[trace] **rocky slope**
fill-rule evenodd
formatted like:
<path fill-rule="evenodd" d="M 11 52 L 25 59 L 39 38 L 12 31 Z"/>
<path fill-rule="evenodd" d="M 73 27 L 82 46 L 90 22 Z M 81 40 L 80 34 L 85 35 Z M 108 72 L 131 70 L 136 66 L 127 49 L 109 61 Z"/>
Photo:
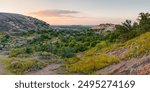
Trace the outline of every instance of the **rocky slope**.
<path fill-rule="evenodd" d="M 49 27 L 49 23 L 48 25 L 46 22 L 39 20 L 38 19 L 27 16 L 22 15 L 18 14 L 6 13 L 0 13 L 0 32 L 18 32 L 30 30 L 38 30 L 39 25 L 40 26 Z"/>
<path fill-rule="evenodd" d="M 150 74 L 150 55 L 146 56 L 145 56 L 141 58 L 132 59 L 127 61 L 123 61 L 117 64 L 112 65 L 101 70 L 96 72 L 96 74 L 102 74 L 102 75 L 106 74 L 125 75 L 143 75 Z"/>
<path fill-rule="evenodd" d="M 86 67 L 84 67 L 84 70 L 88 69 L 91 70 L 93 69 L 90 67 L 94 67 L 93 70 L 95 70 L 94 73 L 95 74 L 108 75 L 106 74 L 119 75 L 149 75 L 150 73 L 150 42 L 149 44 L 150 38 L 150 32 L 146 32 L 148 33 L 141 34 L 141 35 L 134 38 L 123 43 L 117 43 L 109 45 L 105 45 L 107 44 L 104 42 L 99 43 L 97 46 L 82 53 L 77 54 L 79 55 L 81 59 L 76 66 L 77 68 L 80 64 L 81 66 L 82 67 L 78 69 L 83 69 L 83 63 L 86 64 Z M 111 58 L 112 56 L 116 58 L 116 59 L 119 58 L 119 62 L 116 62 L 112 63 L 113 59 Z M 103 46 L 102 50 L 98 48 L 102 47 Z M 96 64 L 91 63 L 89 62 L 93 62 Z M 86 61 L 89 61 L 87 64 Z M 75 67 L 75 64 L 74 65 Z"/>

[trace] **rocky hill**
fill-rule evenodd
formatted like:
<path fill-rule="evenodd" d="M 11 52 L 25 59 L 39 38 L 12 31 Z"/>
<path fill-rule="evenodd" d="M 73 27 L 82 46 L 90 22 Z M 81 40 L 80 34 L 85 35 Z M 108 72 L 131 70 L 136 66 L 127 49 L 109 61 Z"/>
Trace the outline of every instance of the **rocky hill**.
<path fill-rule="evenodd" d="M 8 13 L 0 13 L 0 31 L 3 32 L 18 32 L 30 30 L 38 30 L 39 25 L 40 26 L 43 26 L 48 28 L 49 26 L 50 25 L 45 22 L 32 17 L 22 15 L 18 14 Z"/>
<path fill-rule="evenodd" d="M 111 24 L 107 23 L 108 24 L 101 24 L 93 27 L 90 29 L 101 31 L 111 31 L 115 30 L 115 24 Z"/>

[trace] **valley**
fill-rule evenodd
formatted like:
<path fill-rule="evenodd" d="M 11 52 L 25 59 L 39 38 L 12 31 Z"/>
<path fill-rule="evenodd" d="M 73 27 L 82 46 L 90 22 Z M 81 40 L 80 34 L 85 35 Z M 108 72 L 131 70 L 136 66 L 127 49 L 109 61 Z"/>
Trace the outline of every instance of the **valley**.
<path fill-rule="evenodd" d="M 138 21 L 134 22 L 127 20 L 121 24 L 101 24 L 97 26 L 84 26 L 80 25 L 60 26 L 52 26 L 40 20 L 27 16 L 15 14 L 10 14 L 4 13 L 6 14 L 0 14 L 0 24 L 0 32 L 0 74 L 3 75 L 13 74 L 22 75 L 68 75 L 77 74 L 96 75 L 113 74 L 111 75 L 119 74 L 130 75 L 134 74 L 135 75 L 142 74 L 142 75 L 146 74 L 150 74 L 150 64 L 149 60 L 150 50 L 150 13 L 139 13 Z"/>

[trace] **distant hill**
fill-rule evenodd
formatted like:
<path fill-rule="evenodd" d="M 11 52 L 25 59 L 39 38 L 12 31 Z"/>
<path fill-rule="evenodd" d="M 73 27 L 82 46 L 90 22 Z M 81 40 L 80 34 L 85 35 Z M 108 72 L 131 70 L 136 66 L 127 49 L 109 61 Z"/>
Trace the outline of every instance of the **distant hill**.
<path fill-rule="evenodd" d="M 8 13 L 0 13 L 0 31 L 3 32 L 18 32 L 30 30 L 38 30 L 39 25 L 40 26 L 44 27 L 43 26 L 48 28 L 49 26 L 50 25 L 45 22 L 35 18 L 31 17 L 18 14 Z"/>
<path fill-rule="evenodd" d="M 86 25 L 88 26 L 80 25 L 54 25 L 52 26 L 51 24 L 52 29 L 56 30 L 57 31 L 63 31 L 61 30 L 70 31 L 77 31 L 86 30 L 91 28 L 91 26 Z"/>
<path fill-rule="evenodd" d="M 106 24 L 102 24 L 92 27 L 91 29 L 99 31 L 111 31 L 115 30 L 115 24 L 111 24 L 107 23 Z"/>

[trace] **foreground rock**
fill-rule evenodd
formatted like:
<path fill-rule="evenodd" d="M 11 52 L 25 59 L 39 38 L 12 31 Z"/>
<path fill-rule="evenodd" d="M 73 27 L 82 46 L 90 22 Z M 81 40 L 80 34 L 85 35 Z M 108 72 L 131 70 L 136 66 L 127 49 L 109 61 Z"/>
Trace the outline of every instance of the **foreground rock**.
<path fill-rule="evenodd" d="M 145 56 L 142 58 L 132 59 L 128 61 L 123 61 L 117 64 L 112 65 L 96 72 L 96 74 L 100 74 L 104 75 L 107 74 L 111 74 L 116 75 L 114 74 L 119 75 L 149 75 L 150 73 L 150 54 L 149 56 Z"/>
<path fill-rule="evenodd" d="M 38 19 L 27 16 L 22 15 L 18 14 L 6 13 L 0 13 L 0 32 L 19 32 L 31 30 L 38 30 L 39 25 L 40 26 L 48 28 L 49 26 L 50 25 L 45 22 L 40 20 L 38 20 Z"/>

